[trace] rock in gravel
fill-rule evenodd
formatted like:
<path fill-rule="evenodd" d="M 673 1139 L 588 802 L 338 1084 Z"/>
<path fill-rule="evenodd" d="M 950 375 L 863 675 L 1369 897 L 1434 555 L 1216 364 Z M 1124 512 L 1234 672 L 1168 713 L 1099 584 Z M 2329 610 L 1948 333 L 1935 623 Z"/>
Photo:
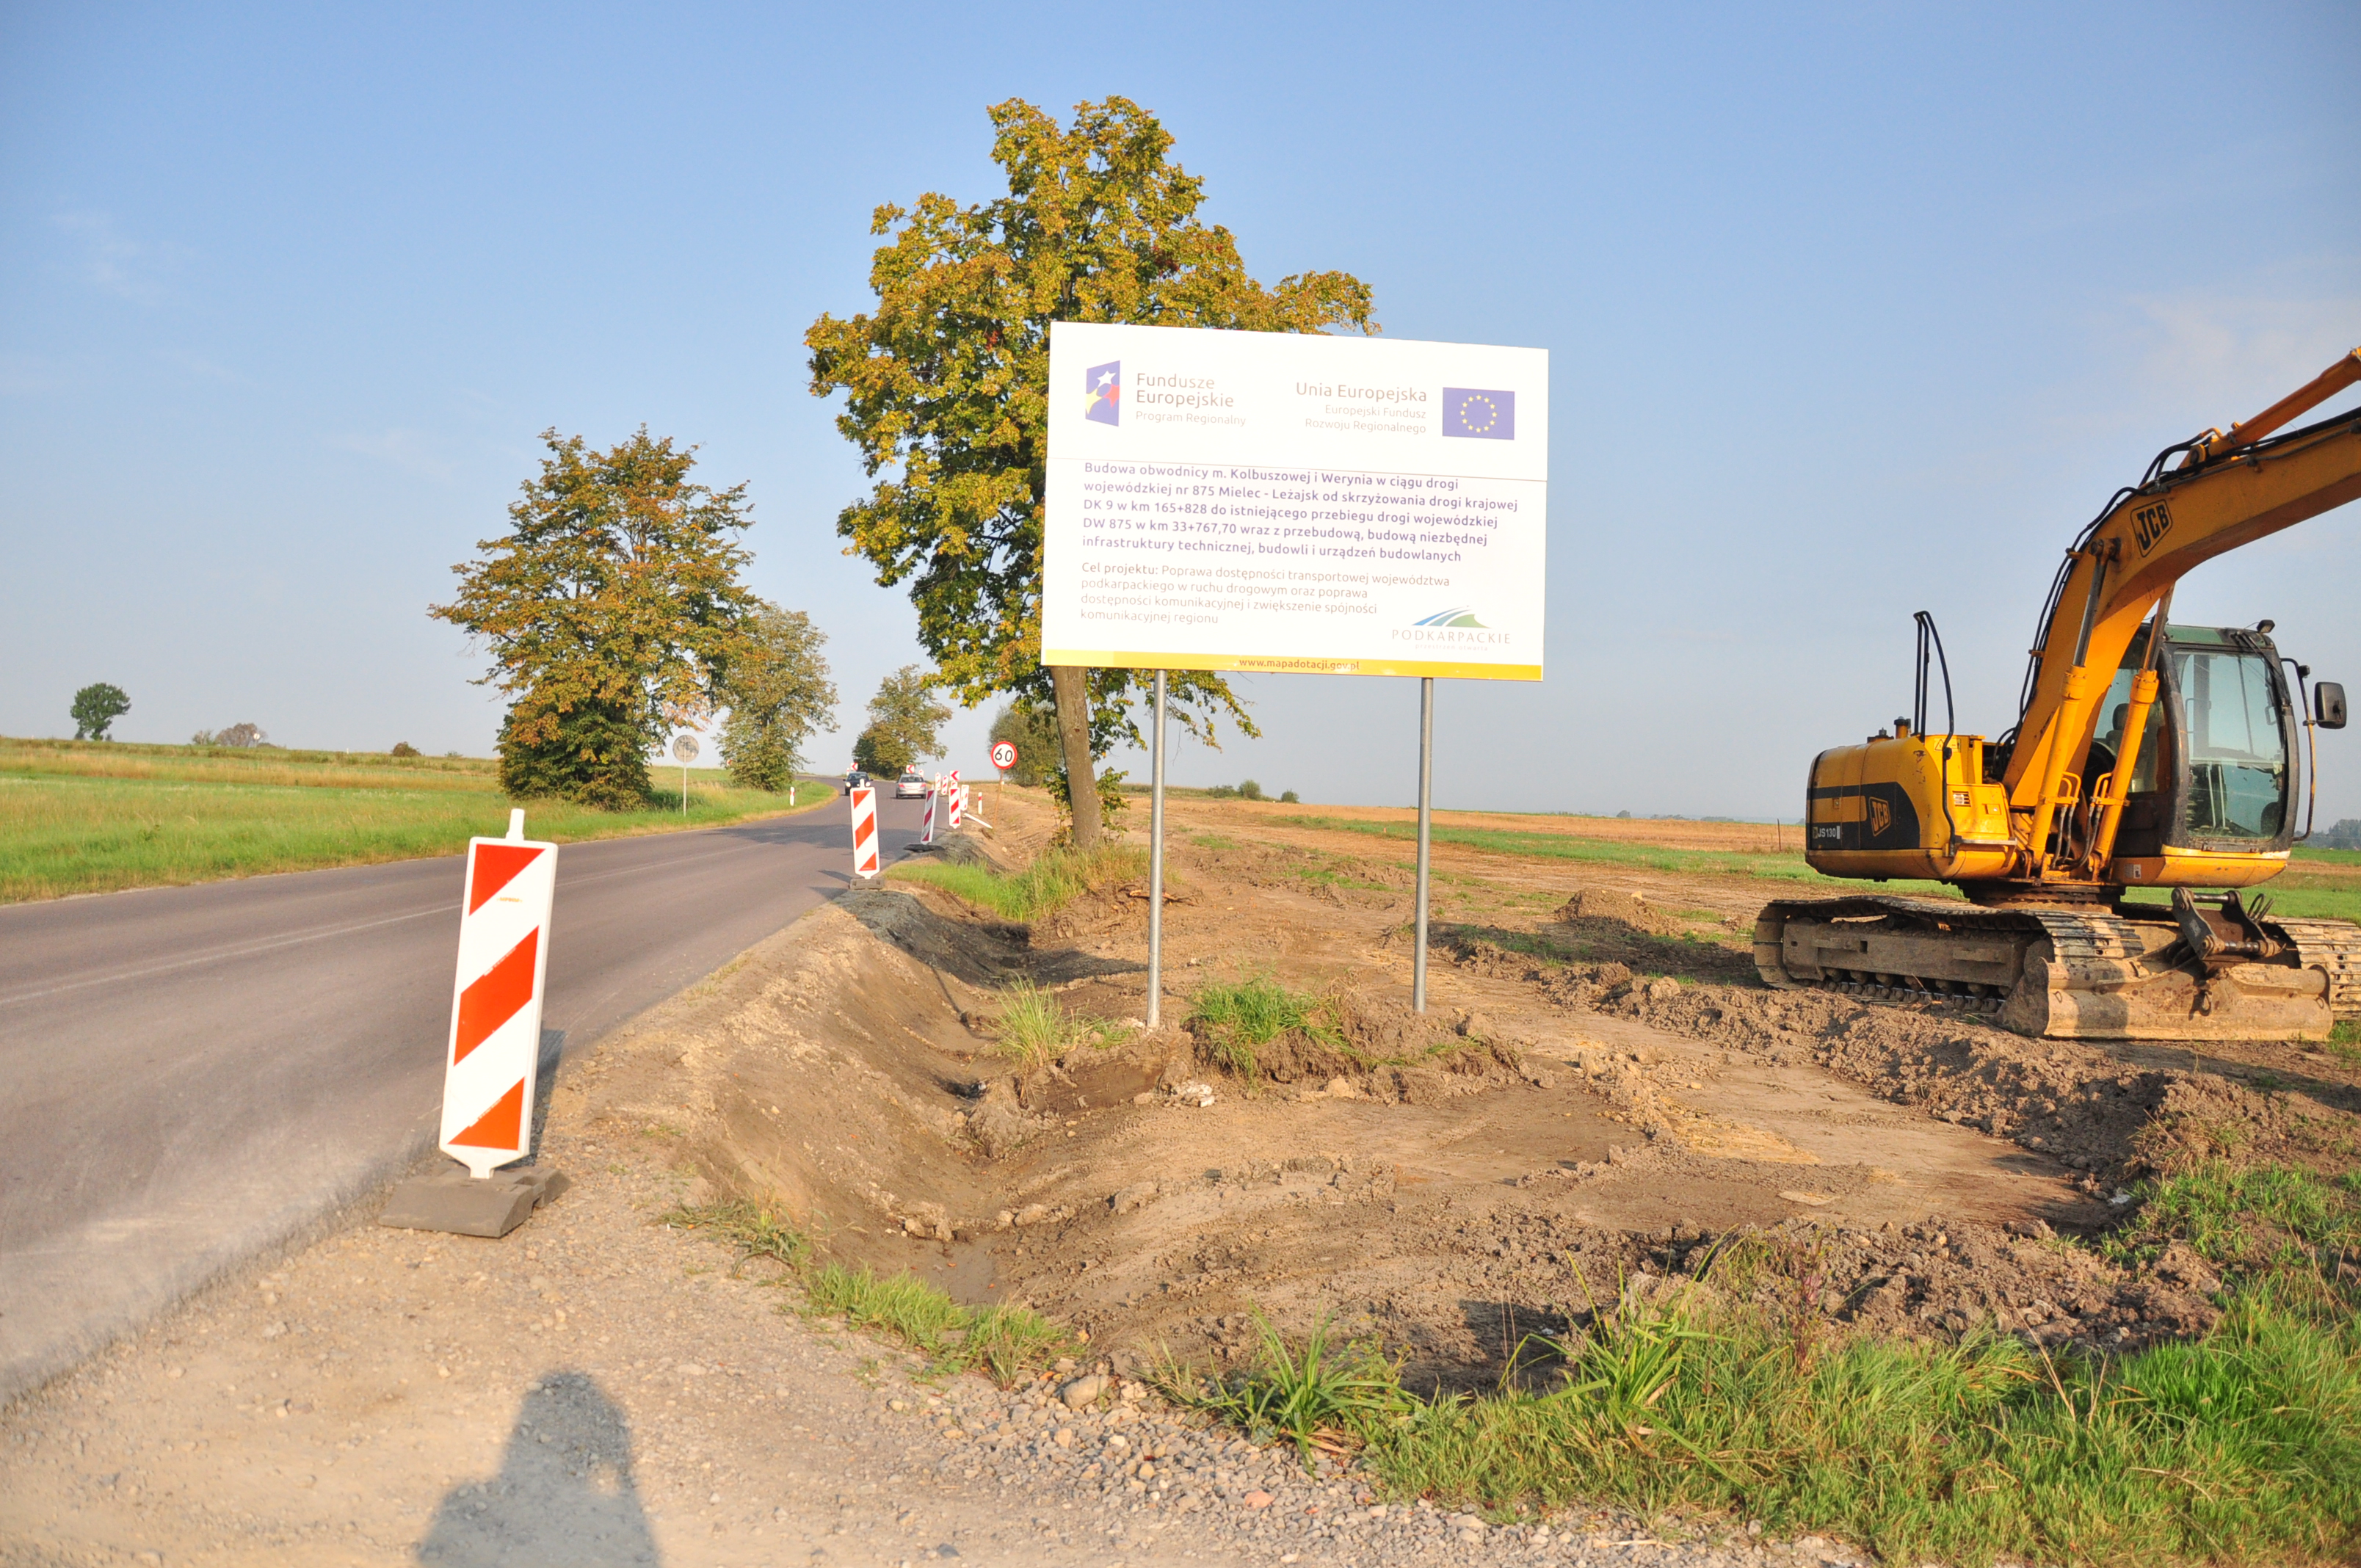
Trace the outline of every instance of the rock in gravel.
<path fill-rule="evenodd" d="M 1121 1214 L 1133 1212 L 1154 1201 L 1160 1194 L 1156 1182 L 1144 1182 L 1126 1187 L 1115 1192 L 1108 1201 L 1114 1213 Z"/>
<path fill-rule="evenodd" d="M 1250 1509 L 1260 1509 L 1268 1507 L 1274 1501 L 1273 1495 L 1266 1491 L 1257 1489 L 1246 1493 L 1240 1500 L 1243 1506 Z"/>
<path fill-rule="evenodd" d="M 1109 1381 L 1104 1376 L 1093 1374 L 1073 1379 L 1061 1387 L 1059 1396 L 1069 1409 L 1079 1410 L 1087 1408 L 1105 1392 Z"/>

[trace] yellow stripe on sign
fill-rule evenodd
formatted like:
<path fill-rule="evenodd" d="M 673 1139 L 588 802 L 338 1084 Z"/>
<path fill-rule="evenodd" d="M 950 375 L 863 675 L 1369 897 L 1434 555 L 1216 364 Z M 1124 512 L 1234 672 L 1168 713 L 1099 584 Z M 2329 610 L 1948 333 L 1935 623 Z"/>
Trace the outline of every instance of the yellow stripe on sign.
<path fill-rule="evenodd" d="M 1143 669 L 1195 670 L 1226 673 L 1268 673 L 1411 676 L 1539 682 L 1543 678 L 1542 665 L 1474 663 L 1410 659 L 1336 659 L 1245 656 L 1132 651 L 1044 649 L 1041 664 Z"/>

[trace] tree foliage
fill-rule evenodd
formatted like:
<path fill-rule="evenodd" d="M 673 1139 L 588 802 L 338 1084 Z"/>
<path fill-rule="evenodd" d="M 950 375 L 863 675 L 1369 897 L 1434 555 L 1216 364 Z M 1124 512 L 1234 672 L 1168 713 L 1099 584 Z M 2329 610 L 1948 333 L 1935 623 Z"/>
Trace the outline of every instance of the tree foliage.
<path fill-rule="evenodd" d="M 1345 325 L 1375 333 L 1369 288 L 1343 271 L 1301 272 L 1267 289 L 1247 274 L 1229 230 L 1199 221 L 1203 182 L 1167 158 L 1173 139 L 1149 113 L 1121 96 L 1077 105 L 1071 129 L 1021 99 L 993 106 L 994 159 L 1006 171 L 1007 195 L 968 206 L 936 193 L 875 209 L 871 232 L 892 238 L 872 257 L 876 311 L 844 320 L 823 314 L 806 334 L 815 395 L 847 394 L 838 429 L 861 449 L 873 488 L 840 514 L 839 533 L 876 567 L 882 587 L 909 583 L 922 640 L 947 686 L 971 705 L 999 692 L 1048 707 L 1051 682 L 1040 661 L 1040 597 L 1049 323 L 1058 319 L 1296 333 Z M 1226 682 L 1216 674 L 1175 671 L 1169 683 L 1174 712 L 1191 731 L 1211 740 L 1213 718 L 1225 711 L 1249 735 L 1256 730 Z M 1088 679 L 1093 756 L 1137 732 L 1126 711 L 1146 680 L 1139 671 L 1094 670 Z"/>
<path fill-rule="evenodd" d="M 931 679 L 915 663 L 886 675 L 867 707 L 868 724 L 855 742 L 855 765 L 874 774 L 895 775 L 918 762 L 943 755 L 939 730 L 952 716 L 952 710 L 934 698 Z"/>
<path fill-rule="evenodd" d="M 803 761 L 802 749 L 814 730 L 834 728 L 829 718 L 839 698 L 820 649 L 827 640 L 805 612 L 785 610 L 763 600 L 743 622 L 744 642 L 730 669 L 724 696 L 730 710 L 719 738 L 720 753 L 734 780 L 741 786 L 776 792 L 785 789 Z"/>
<path fill-rule="evenodd" d="M 113 720 L 129 710 L 131 704 L 121 688 L 110 683 L 100 682 L 81 688 L 72 699 L 69 714 L 76 723 L 75 740 L 105 740 L 111 739 L 107 732 Z"/>
<path fill-rule="evenodd" d="M 691 479 L 695 449 L 652 438 L 644 428 L 605 452 L 591 451 L 581 437 L 542 433 L 549 455 L 508 511 L 512 529 L 505 537 L 479 542 L 479 558 L 453 567 L 462 583 L 454 601 L 429 610 L 489 643 L 494 663 L 478 684 L 494 685 L 512 699 L 499 741 L 503 788 L 515 796 L 553 795 L 611 808 L 637 807 L 649 796 L 646 756 L 677 721 L 713 711 L 744 638 L 741 624 L 758 602 L 738 578 L 748 555 L 734 539 L 751 521 L 742 485 L 717 492 Z"/>
<path fill-rule="evenodd" d="M 993 720 L 989 739 L 994 742 L 1007 740 L 1017 749 L 1018 758 L 1016 767 L 1008 771 L 1007 778 L 1024 787 L 1038 787 L 1059 764 L 1058 736 L 1054 714 L 1021 699 L 1005 704 Z"/>

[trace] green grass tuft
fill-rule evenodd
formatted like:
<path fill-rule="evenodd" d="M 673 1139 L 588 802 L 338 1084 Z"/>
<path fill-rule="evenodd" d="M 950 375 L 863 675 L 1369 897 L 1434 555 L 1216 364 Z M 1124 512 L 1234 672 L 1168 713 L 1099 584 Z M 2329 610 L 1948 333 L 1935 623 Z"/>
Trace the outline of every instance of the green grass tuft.
<path fill-rule="evenodd" d="M 659 1217 L 658 1223 L 676 1228 L 706 1230 L 714 1233 L 738 1249 L 741 1260 L 755 1257 L 769 1258 L 798 1272 L 813 1258 L 813 1242 L 805 1232 L 773 1214 L 769 1209 L 746 1201 L 730 1201 L 708 1205 L 678 1207 Z"/>
<path fill-rule="evenodd" d="M 834 1262 L 814 1269 L 814 1243 L 807 1233 L 775 1217 L 767 1207 L 741 1200 L 675 1209 L 656 1222 L 675 1228 L 708 1231 L 737 1248 L 741 1261 L 755 1256 L 773 1258 L 801 1277 L 809 1313 L 842 1315 L 854 1325 L 887 1334 L 928 1357 L 938 1371 L 983 1370 L 1004 1386 L 1048 1366 L 1071 1347 L 1067 1332 L 1027 1309 L 1002 1303 L 973 1309 L 960 1305 L 940 1288 L 908 1273 L 882 1277 L 867 1267 L 856 1270 Z"/>
<path fill-rule="evenodd" d="M 1025 1308 L 1002 1303 L 973 1310 L 959 1305 L 942 1289 L 908 1273 L 881 1277 L 866 1266 L 857 1270 L 830 1263 L 806 1280 L 808 1311 L 841 1315 L 855 1325 L 884 1332 L 928 1356 L 939 1371 L 984 1370 L 1005 1386 L 1030 1371 L 1046 1367 L 1068 1348 L 1071 1340 L 1063 1330 Z"/>
<path fill-rule="evenodd" d="M 1252 1090 L 1261 1080 L 1260 1050 L 1289 1033 L 1300 1033 L 1335 1050 L 1346 1050 L 1345 1039 L 1331 1020 L 1323 999 L 1289 989 L 1267 975 L 1237 982 L 1207 984 L 1193 999 L 1190 1022 L 1198 1026 L 1220 1060 Z"/>
<path fill-rule="evenodd" d="M 969 903 L 1014 921 L 1032 921 L 1111 882 L 1146 874 L 1146 852 L 1128 846 L 1106 846 L 1088 855 L 1071 850 L 1053 850 L 1043 854 L 1021 871 L 1006 872 L 981 864 L 959 864 L 928 860 L 904 862 L 895 867 L 892 874 L 939 886 Z"/>
<path fill-rule="evenodd" d="M 1118 1025 L 1070 1014 L 1054 993 L 1021 980 L 1001 989 L 1002 1005 L 995 1025 L 995 1050 L 1024 1070 L 1038 1070 L 1086 1044 L 1104 1048 L 1120 1041 L 1124 1032 Z"/>
<path fill-rule="evenodd" d="M 1292 1442 L 1308 1460 L 1317 1449 L 1334 1452 L 1360 1445 L 1367 1432 L 1413 1413 L 1418 1402 L 1401 1387 L 1398 1368 L 1368 1343 L 1336 1344 L 1325 1320 L 1294 1350 L 1257 1310 L 1254 1317 L 1260 1343 L 1257 1362 L 1227 1378 L 1211 1379 L 1192 1376 L 1168 1363 L 1155 1379 L 1168 1398 L 1235 1424 L 1259 1442 L 1279 1437 Z"/>

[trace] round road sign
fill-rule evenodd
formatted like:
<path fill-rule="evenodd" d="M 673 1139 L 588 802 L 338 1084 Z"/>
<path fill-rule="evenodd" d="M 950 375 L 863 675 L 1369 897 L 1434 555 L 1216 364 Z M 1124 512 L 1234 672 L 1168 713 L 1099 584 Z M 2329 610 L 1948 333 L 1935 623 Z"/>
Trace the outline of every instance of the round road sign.
<path fill-rule="evenodd" d="M 676 737 L 672 745 L 672 752 L 675 761 L 685 765 L 694 761 L 699 753 L 698 742 L 694 735 L 685 733 Z"/>
<path fill-rule="evenodd" d="M 996 769 L 1005 772 L 1014 767 L 1018 760 L 1018 751 L 1013 743 L 1005 740 L 994 742 L 991 750 L 991 761 Z"/>

